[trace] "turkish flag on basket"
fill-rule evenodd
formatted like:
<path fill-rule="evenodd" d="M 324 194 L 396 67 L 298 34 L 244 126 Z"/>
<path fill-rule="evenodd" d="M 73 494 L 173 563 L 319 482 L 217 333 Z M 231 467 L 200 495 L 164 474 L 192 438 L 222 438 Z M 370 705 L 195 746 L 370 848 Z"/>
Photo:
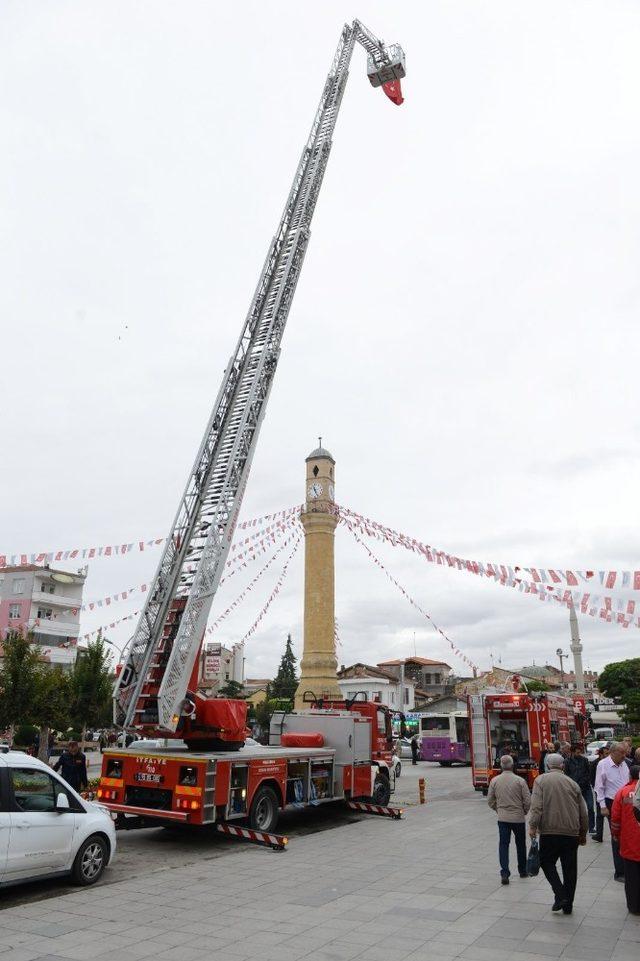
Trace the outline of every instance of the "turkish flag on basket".
<path fill-rule="evenodd" d="M 386 82 L 387 83 L 382 84 L 382 88 L 387 97 L 397 105 L 401 105 L 404 101 L 402 94 L 400 79 Z"/>

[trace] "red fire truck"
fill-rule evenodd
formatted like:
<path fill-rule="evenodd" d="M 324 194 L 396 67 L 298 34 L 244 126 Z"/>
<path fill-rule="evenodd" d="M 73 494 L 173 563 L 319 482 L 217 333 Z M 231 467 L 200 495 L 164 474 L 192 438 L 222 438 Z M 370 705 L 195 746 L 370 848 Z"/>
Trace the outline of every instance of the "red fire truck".
<path fill-rule="evenodd" d="M 391 711 L 381 704 L 359 700 L 314 702 L 308 711 L 277 712 L 272 716 L 269 747 L 246 746 L 234 751 L 200 752 L 172 746 L 151 751 L 136 751 L 135 741 L 128 748 L 105 751 L 97 798 L 115 814 L 121 827 L 179 823 L 197 825 L 225 824 L 244 820 L 253 831 L 268 832 L 274 831 L 281 811 L 339 800 L 362 801 L 386 807 L 393 787 Z M 220 723 L 225 723 L 232 743 L 245 739 L 246 702 L 215 699 L 208 701 L 211 712 L 218 706 Z"/>
<path fill-rule="evenodd" d="M 516 693 L 491 690 L 467 696 L 471 738 L 472 774 L 474 788 L 486 795 L 491 778 L 500 773 L 499 757 L 510 753 L 514 759 L 514 770 L 526 779 L 531 788 L 537 775 L 540 758 L 546 742 L 558 740 L 572 743 L 583 742 L 588 729 L 585 701 L 581 696 L 566 696 L 549 692 L 537 693 Z"/>

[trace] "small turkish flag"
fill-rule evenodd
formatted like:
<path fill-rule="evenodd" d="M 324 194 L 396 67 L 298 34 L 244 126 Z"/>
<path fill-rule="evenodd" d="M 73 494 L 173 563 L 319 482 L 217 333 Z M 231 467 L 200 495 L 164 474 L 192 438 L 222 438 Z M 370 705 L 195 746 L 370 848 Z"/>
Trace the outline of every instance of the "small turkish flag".
<path fill-rule="evenodd" d="M 382 84 L 382 89 L 389 99 L 397 105 L 401 105 L 404 101 L 402 94 L 400 79 L 386 82 L 387 83 Z"/>

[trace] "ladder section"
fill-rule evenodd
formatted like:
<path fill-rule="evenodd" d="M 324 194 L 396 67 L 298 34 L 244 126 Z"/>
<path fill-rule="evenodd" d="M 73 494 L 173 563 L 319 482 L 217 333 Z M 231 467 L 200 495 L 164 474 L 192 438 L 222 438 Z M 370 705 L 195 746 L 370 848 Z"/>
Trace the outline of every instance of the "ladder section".
<path fill-rule="evenodd" d="M 491 767 L 490 748 L 487 727 L 487 721 L 484 715 L 484 695 L 469 695 L 469 703 L 471 718 L 471 733 L 472 755 L 474 771 L 475 783 L 488 783 L 489 779 L 488 774 Z"/>
<path fill-rule="evenodd" d="M 300 158 L 279 226 L 269 250 L 235 350 L 229 363 L 160 561 L 114 693 L 114 718 L 122 726 L 157 727 L 164 732 L 174 732 L 181 714 L 194 710 L 187 697 L 189 682 L 202 642 L 206 622 L 232 540 L 251 463 L 280 352 L 281 341 L 309 241 L 311 221 L 330 152 L 331 143 L 355 42 L 361 42 L 369 54 L 384 62 L 386 48 L 356 21 L 343 29 L 305 147 Z"/>

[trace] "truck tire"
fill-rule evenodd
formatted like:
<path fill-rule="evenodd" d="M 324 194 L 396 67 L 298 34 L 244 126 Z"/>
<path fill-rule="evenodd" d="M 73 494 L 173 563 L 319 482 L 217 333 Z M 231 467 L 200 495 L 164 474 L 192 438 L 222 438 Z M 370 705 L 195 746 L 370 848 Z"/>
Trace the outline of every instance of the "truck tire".
<path fill-rule="evenodd" d="M 107 841 L 101 835 L 90 835 L 83 843 L 78 851 L 74 860 L 71 873 L 74 883 L 83 886 L 88 886 L 97 882 L 102 875 L 107 864 L 109 854 Z"/>
<path fill-rule="evenodd" d="M 271 832 L 275 830 L 279 816 L 279 804 L 277 796 L 275 792 L 271 787 L 265 786 L 259 788 L 254 796 L 250 809 L 248 821 L 251 828 L 255 830 L 266 832 Z"/>
<path fill-rule="evenodd" d="M 372 797 L 372 803 L 384 807 L 388 806 L 391 795 L 391 789 L 389 777 L 385 773 L 379 772 L 375 778 Z"/>

